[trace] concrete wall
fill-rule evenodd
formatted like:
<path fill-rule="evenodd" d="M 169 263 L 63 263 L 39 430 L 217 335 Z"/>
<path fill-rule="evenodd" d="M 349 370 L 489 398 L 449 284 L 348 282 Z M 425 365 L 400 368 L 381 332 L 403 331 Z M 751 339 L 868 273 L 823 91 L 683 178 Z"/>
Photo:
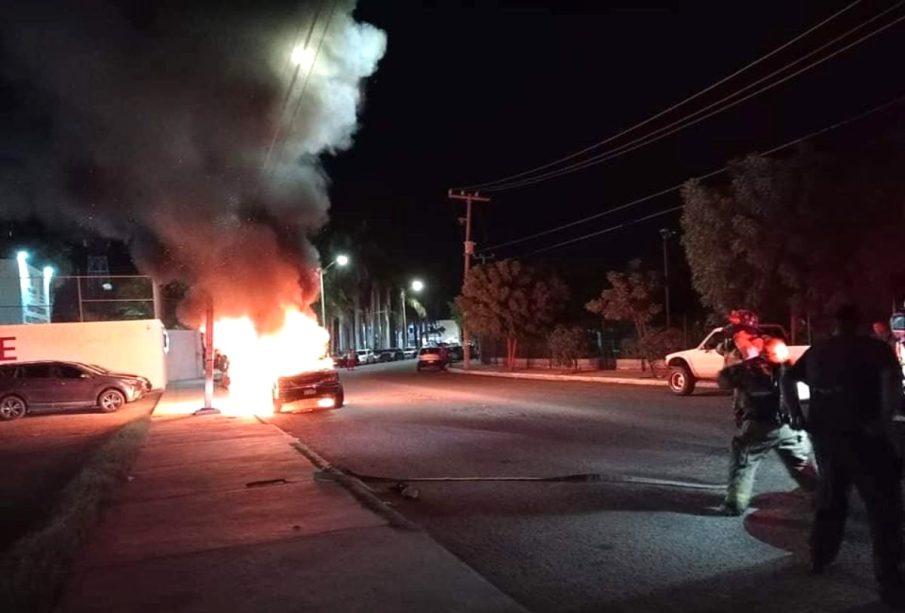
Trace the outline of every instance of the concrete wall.
<path fill-rule="evenodd" d="M 203 360 L 202 341 L 200 332 L 193 330 L 167 330 L 169 342 L 169 349 L 166 355 L 167 378 L 171 382 L 203 378 Z"/>
<path fill-rule="evenodd" d="M 154 388 L 165 388 L 167 383 L 167 373 L 164 346 L 165 333 L 163 325 L 159 320 L 134 320 L 126 321 L 13 325 L 0 325 L 0 363 L 41 360 L 68 360 L 98 365 L 111 371 L 141 375 L 148 378 Z"/>

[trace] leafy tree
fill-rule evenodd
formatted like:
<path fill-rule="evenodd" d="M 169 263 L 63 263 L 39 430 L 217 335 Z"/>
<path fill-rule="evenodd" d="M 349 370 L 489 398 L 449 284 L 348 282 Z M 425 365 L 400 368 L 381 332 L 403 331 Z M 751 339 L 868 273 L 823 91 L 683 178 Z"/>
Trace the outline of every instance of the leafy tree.
<path fill-rule="evenodd" d="M 905 278 L 905 265 L 896 236 L 905 221 L 905 209 L 900 204 L 905 196 L 905 186 L 899 177 L 905 157 L 900 148 L 873 145 L 869 148 L 824 155 L 806 149 L 785 160 L 751 156 L 730 164 L 728 184 L 709 187 L 692 180 L 684 186 L 683 240 L 694 286 L 704 305 L 721 313 L 740 306 L 758 311 L 764 319 L 799 321 L 802 314 L 813 314 L 817 319 L 832 312 L 842 301 L 854 301 L 874 317 L 888 311 L 889 305 L 902 294 L 895 289 Z"/>
<path fill-rule="evenodd" d="M 570 326 L 558 325 L 546 336 L 551 355 L 554 364 L 570 368 L 577 369 L 578 359 L 587 353 L 588 347 L 588 336 L 586 331 L 578 326 Z"/>
<path fill-rule="evenodd" d="M 659 294 L 661 285 L 659 273 L 644 270 L 640 260 L 632 260 L 628 265 L 626 271 L 610 271 L 605 275 L 611 287 L 602 290 L 600 297 L 587 303 L 585 308 L 592 313 L 598 314 L 604 319 L 619 322 L 629 322 L 634 326 L 639 348 L 653 368 L 654 361 L 662 356 L 644 351 L 645 347 L 650 348 L 652 343 L 644 341 L 655 331 L 650 325 L 653 319 L 663 308 L 656 302 L 654 297 Z"/>
<path fill-rule="evenodd" d="M 468 327 L 476 333 L 487 338 L 505 340 L 507 345 L 507 366 L 513 369 L 519 341 L 527 338 L 540 336 L 553 322 L 555 316 L 564 306 L 568 296 L 568 289 L 557 277 L 543 274 L 538 270 L 515 260 L 504 260 L 478 266 L 471 269 L 463 287 L 463 293 L 455 299 L 455 303 L 461 312 Z"/>
<path fill-rule="evenodd" d="M 642 338 L 647 333 L 650 322 L 662 309 L 661 305 L 654 301 L 654 296 L 658 294 L 660 286 L 659 273 L 642 270 L 641 260 L 632 260 L 625 271 L 610 271 L 605 275 L 611 287 L 602 290 L 600 297 L 587 303 L 584 307 L 592 313 L 597 314 L 608 320 L 633 323 L 638 339 Z"/>

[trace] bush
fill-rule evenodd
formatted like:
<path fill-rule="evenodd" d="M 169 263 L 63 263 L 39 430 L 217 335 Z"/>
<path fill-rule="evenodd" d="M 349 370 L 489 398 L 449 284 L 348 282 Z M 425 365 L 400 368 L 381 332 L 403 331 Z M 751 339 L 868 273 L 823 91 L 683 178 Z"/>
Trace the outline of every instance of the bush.
<path fill-rule="evenodd" d="M 553 364 L 569 368 L 577 368 L 577 360 L 588 353 L 588 337 L 586 331 L 580 327 L 575 326 L 571 327 L 557 325 L 555 329 L 548 334 L 547 341 Z"/>
<path fill-rule="evenodd" d="M 641 355 L 650 360 L 662 360 L 667 354 L 685 349 L 684 344 L 684 335 L 682 331 L 674 328 L 651 329 L 646 335 L 639 339 L 638 346 Z"/>

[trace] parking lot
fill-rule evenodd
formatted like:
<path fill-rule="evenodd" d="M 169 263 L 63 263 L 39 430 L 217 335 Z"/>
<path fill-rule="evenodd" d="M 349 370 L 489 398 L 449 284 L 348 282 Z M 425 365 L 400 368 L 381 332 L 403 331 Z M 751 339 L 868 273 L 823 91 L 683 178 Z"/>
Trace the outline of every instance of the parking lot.
<path fill-rule="evenodd" d="M 160 395 L 154 393 L 111 414 L 92 411 L 73 411 L 30 415 L 16 421 L 0 422 L 0 464 L 5 468 L 0 473 L 0 551 L 4 549 L 38 523 L 52 506 L 56 498 L 55 494 L 79 471 L 85 459 L 122 425 L 152 411 Z"/>

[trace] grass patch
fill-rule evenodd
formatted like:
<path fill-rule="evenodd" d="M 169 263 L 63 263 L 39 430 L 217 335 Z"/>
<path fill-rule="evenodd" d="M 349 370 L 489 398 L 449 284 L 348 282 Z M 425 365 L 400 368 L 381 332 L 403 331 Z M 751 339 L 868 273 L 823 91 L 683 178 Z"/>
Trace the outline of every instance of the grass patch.
<path fill-rule="evenodd" d="M 111 499 L 116 489 L 125 479 L 148 432 L 150 417 L 143 417 L 127 424 L 118 430 L 90 456 L 81 470 L 63 489 L 48 518 L 42 525 L 13 544 L 0 560 L 0 610 L 11 612 L 39 612 L 52 611 L 68 571 L 99 519 L 102 509 Z"/>

